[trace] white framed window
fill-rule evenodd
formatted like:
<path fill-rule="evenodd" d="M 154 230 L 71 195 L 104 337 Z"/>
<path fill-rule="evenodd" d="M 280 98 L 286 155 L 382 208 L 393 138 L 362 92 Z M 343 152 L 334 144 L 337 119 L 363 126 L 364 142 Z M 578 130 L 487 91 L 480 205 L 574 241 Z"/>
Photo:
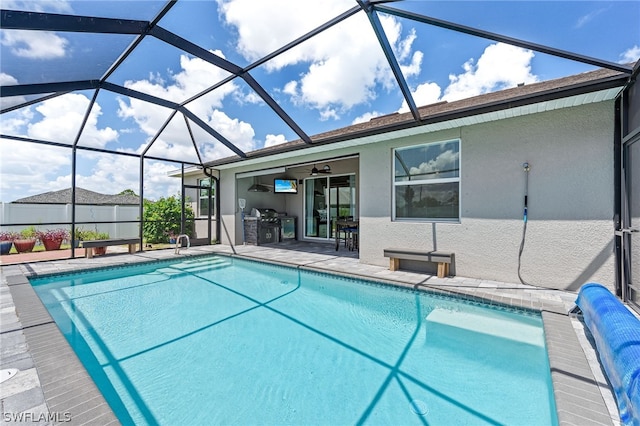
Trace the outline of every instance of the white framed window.
<path fill-rule="evenodd" d="M 208 178 L 198 180 L 198 186 L 201 188 L 198 188 L 198 217 L 208 217 L 209 201 L 209 191 L 211 191 L 212 212 L 212 216 L 215 216 L 215 194 L 214 190 L 211 186 L 211 180 L 212 179 Z"/>
<path fill-rule="evenodd" d="M 392 220 L 398 220 L 443 221 L 456 222 L 460 220 L 460 139 L 416 145 L 394 149 L 393 184 L 392 198 L 393 206 Z"/>

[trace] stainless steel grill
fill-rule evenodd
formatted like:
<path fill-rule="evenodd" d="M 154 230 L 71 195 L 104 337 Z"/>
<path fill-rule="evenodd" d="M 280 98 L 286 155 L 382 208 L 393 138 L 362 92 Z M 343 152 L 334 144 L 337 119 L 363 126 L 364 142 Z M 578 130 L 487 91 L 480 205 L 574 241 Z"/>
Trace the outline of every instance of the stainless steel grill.
<path fill-rule="evenodd" d="M 277 210 L 266 208 L 253 208 L 251 211 L 251 216 L 257 217 L 257 230 L 258 244 L 279 242 L 280 230 L 281 225 Z"/>

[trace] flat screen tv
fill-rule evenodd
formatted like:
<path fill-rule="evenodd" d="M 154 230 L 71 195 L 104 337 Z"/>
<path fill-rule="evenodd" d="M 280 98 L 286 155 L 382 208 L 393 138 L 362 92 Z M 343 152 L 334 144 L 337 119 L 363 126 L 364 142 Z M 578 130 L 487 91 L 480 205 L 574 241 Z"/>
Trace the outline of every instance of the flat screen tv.
<path fill-rule="evenodd" d="M 296 194 L 298 191 L 298 184 L 296 179 L 292 179 L 276 178 L 274 181 L 274 193 L 281 193 Z"/>

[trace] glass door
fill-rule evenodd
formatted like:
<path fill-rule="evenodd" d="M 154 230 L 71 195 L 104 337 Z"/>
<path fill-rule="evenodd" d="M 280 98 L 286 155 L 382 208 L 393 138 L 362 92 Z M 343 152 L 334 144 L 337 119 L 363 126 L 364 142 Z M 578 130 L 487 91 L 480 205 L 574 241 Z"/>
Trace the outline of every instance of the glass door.
<path fill-rule="evenodd" d="M 328 208 L 328 177 L 324 177 L 309 178 L 305 180 L 305 228 L 304 233 L 305 237 L 328 238 Z"/>
<path fill-rule="evenodd" d="M 623 230 L 624 262 L 626 285 L 626 299 L 636 305 L 636 309 L 640 308 L 640 195 L 640 173 L 636 172 L 640 169 L 636 164 L 640 164 L 640 137 L 625 144 L 624 148 L 625 176 L 626 188 L 623 189 L 624 204 L 626 208 L 623 214 Z"/>
<path fill-rule="evenodd" d="M 340 217 L 349 217 L 353 218 L 357 217 L 355 174 L 335 176 L 326 176 L 309 178 L 305 180 L 305 237 L 315 237 L 325 239 L 335 238 L 335 220 Z"/>

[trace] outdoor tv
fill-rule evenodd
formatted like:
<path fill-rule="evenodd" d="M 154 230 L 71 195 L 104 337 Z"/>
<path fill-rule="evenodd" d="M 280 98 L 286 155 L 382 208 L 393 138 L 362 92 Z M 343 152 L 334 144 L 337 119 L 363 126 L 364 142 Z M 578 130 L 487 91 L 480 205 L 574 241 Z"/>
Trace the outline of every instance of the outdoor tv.
<path fill-rule="evenodd" d="M 276 178 L 274 181 L 274 193 L 281 193 L 296 194 L 298 191 L 298 184 L 296 179 Z"/>

